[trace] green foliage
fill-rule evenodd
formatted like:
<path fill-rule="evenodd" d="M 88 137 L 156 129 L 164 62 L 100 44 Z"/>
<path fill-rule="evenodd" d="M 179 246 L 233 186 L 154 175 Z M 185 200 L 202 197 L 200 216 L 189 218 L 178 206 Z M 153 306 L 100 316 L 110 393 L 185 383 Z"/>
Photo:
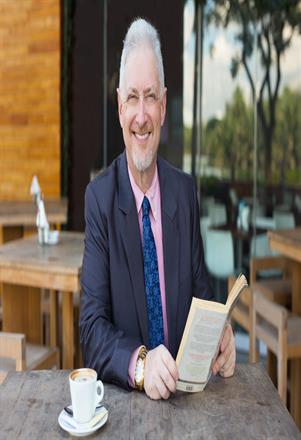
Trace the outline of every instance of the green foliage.
<path fill-rule="evenodd" d="M 238 87 L 234 93 L 231 102 L 226 105 L 226 109 L 224 117 L 220 120 L 213 119 L 209 120 L 205 128 L 205 137 L 206 153 L 210 159 L 210 163 L 217 167 L 229 169 L 231 180 L 235 180 L 239 176 L 246 173 L 251 167 L 252 155 L 252 110 L 248 109 L 241 91 Z"/>
<path fill-rule="evenodd" d="M 273 158 L 273 167 L 277 176 L 277 180 L 284 184 L 287 182 L 294 183 L 292 182 L 301 183 L 301 97 L 301 92 L 293 92 L 288 88 L 286 87 L 283 92 L 277 108 L 277 123 L 275 135 L 275 142 L 274 147 L 275 155 Z"/>
<path fill-rule="evenodd" d="M 224 175 L 228 173 L 232 181 L 237 180 L 247 180 L 252 179 L 253 163 L 253 108 L 246 104 L 241 90 L 237 88 L 234 93 L 231 100 L 226 106 L 226 110 L 222 119 L 213 118 L 208 121 L 204 129 L 205 153 L 209 158 L 210 166 L 219 168 L 224 170 Z M 271 180 L 275 183 L 290 183 L 301 184 L 301 92 L 294 92 L 286 87 L 279 99 L 279 104 L 277 110 L 277 122 L 273 147 L 273 154 L 271 164 Z M 259 138 L 258 165 L 260 182 L 265 182 L 264 161 L 264 142 L 262 134 Z M 267 101 L 263 105 L 268 106 Z"/>
<path fill-rule="evenodd" d="M 237 24 L 236 40 L 239 44 L 240 50 L 233 58 L 229 67 L 233 78 L 237 76 L 239 69 L 243 67 L 249 82 L 253 98 L 255 102 L 255 81 L 250 63 L 251 57 L 254 52 L 255 44 L 258 48 L 263 73 L 258 95 L 256 99 L 258 110 L 258 116 L 261 127 L 264 150 L 264 172 L 268 182 L 274 173 L 272 161 L 275 135 L 277 106 L 281 76 L 281 62 L 283 54 L 290 45 L 293 35 L 297 32 L 301 33 L 301 9 L 299 0 L 243 0 L 214 0 L 206 2 L 205 13 L 205 21 L 226 28 L 231 23 Z M 270 80 L 275 74 L 275 81 Z M 282 170 L 282 179 L 285 174 Z"/>

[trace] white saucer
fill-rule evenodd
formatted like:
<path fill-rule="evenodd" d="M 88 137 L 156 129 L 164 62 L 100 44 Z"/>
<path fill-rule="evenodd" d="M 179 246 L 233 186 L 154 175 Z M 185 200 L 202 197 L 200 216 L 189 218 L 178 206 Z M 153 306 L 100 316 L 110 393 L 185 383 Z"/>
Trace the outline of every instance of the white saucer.
<path fill-rule="evenodd" d="M 68 432 L 70 434 L 78 437 L 87 436 L 93 433 L 103 426 L 107 421 L 108 417 L 108 411 L 107 413 L 102 419 L 91 428 L 87 429 L 83 428 L 82 429 L 73 427 L 69 424 L 67 423 L 68 417 L 70 417 L 70 421 L 72 424 L 72 417 L 68 416 L 63 409 L 60 413 L 58 418 L 58 422 L 61 428 Z M 68 407 L 72 408 L 72 405 Z"/>

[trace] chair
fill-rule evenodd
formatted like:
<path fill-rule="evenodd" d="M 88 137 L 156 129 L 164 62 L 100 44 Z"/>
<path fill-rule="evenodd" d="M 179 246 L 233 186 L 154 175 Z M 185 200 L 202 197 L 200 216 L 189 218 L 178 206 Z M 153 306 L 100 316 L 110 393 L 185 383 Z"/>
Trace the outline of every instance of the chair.
<path fill-rule="evenodd" d="M 275 229 L 293 229 L 295 226 L 295 221 L 294 214 L 290 212 L 288 212 L 274 211 L 273 216 L 275 224 Z"/>
<path fill-rule="evenodd" d="M 284 257 L 280 256 L 266 256 L 268 257 L 252 258 L 250 264 L 250 284 L 253 290 L 261 293 L 272 301 L 290 308 L 291 302 L 292 282 L 290 278 L 290 273 L 287 261 Z M 278 277 L 265 277 L 260 279 L 263 273 L 276 273 Z"/>
<path fill-rule="evenodd" d="M 290 270 L 286 259 L 281 256 L 269 256 L 267 257 L 255 258 L 251 259 L 250 268 L 250 284 L 254 292 L 260 293 L 261 294 L 268 299 L 273 302 L 290 308 L 292 299 L 292 282 L 290 278 Z M 275 360 L 272 353 L 268 349 L 267 356 L 267 369 L 272 380 L 276 382 Z"/>
<path fill-rule="evenodd" d="M 206 245 L 205 260 L 206 264 L 209 274 L 217 280 L 217 286 L 216 286 L 218 295 L 220 295 L 220 280 L 227 280 L 229 276 L 235 274 L 234 261 L 234 254 L 232 234 L 230 231 L 210 230 L 210 228 L 207 232 Z"/>
<path fill-rule="evenodd" d="M 254 348 L 256 344 L 256 339 L 262 340 L 266 345 L 268 349 L 274 353 L 277 358 L 277 385 L 279 394 L 284 404 L 286 404 L 287 394 L 287 364 L 289 359 L 301 358 L 301 317 L 289 314 L 286 308 L 273 302 L 258 292 L 254 292 L 253 297 L 253 340 L 252 345 L 253 349 L 252 354 L 252 361 L 256 362 L 256 354 Z"/>
<path fill-rule="evenodd" d="M 210 218 L 207 216 L 203 217 L 201 217 L 200 222 L 200 227 L 202 239 L 203 241 L 204 251 L 206 254 L 206 248 L 207 234 L 210 226 L 211 226 L 210 222 Z"/>
<path fill-rule="evenodd" d="M 252 361 L 252 353 L 255 349 L 257 359 L 259 358 L 258 347 L 254 347 L 253 326 L 253 320 L 252 316 L 253 310 L 253 291 L 259 292 L 272 301 L 289 307 L 291 303 L 292 282 L 289 278 L 289 271 L 286 258 L 279 256 L 268 256 L 270 257 L 252 258 L 250 265 L 250 288 L 244 290 L 239 299 L 232 312 L 231 320 L 237 323 L 249 333 L 249 361 Z M 259 279 L 261 273 L 274 273 L 277 271 L 278 275 L 280 272 L 284 278 L 269 278 Z M 231 276 L 228 279 L 228 291 L 230 291 L 235 281 L 235 277 Z M 269 371 L 272 376 L 272 359 L 269 359 Z"/>
<path fill-rule="evenodd" d="M 252 237 L 250 249 L 250 260 L 248 266 L 250 265 L 252 258 L 267 258 L 275 256 L 279 254 L 274 251 L 270 249 L 268 237 L 266 233 L 264 234 L 257 235 L 254 237 Z M 277 260 L 269 260 L 272 265 L 271 267 L 267 262 L 267 267 L 258 269 L 257 276 L 261 278 L 267 278 L 276 277 L 281 278 L 282 274 L 281 270 L 277 269 L 277 262 L 275 267 L 273 267 L 273 261 Z"/>
<path fill-rule="evenodd" d="M 208 270 L 214 277 L 223 279 L 227 279 L 229 275 L 234 274 L 234 255 L 232 234 L 230 231 L 208 230 L 207 235 L 207 242 L 205 258 Z"/>
<path fill-rule="evenodd" d="M 256 215 L 255 222 L 255 226 L 259 228 L 268 229 L 275 229 L 275 221 L 273 218 L 264 216 Z"/>
<path fill-rule="evenodd" d="M 298 213 L 301 213 L 301 196 L 298 194 L 296 194 L 294 198 L 294 205 Z"/>
<path fill-rule="evenodd" d="M 215 226 L 223 225 L 227 224 L 227 214 L 225 205 L 221 203 L 213 203 L 215 204 L 210 204 L 208 208 L 208 212 L 210 220 L 210 225 Z"/>
<path fill-rule="evenodd" d="M 238 206 L 239 199 L 236 191 L 234 188 L 230 188 L 229 192 L 229 196 L 231 203 L 234 209 L 235 208 Z"/>
<path fill-rule="evenodd" d="M 40 369 L 48 369 L 54 367 L 59 368 L 59 350 L 56 348 L 51 348 L 35 344 L 26 343 L 26 338 L 24 334 L 16 333 L 0 332 L 0 384 L 3 382 L 9 371 L 20 371 Z"/>
<path fill-rule="evenodd" d="M 209 206 L 215 204 L 215 200 L 214 197 L 210 196 L 206 196 L 208 197 L 202 197 L 201 200 L 201 210 L 202 216 L 208 216 L 209 214 Z"/>

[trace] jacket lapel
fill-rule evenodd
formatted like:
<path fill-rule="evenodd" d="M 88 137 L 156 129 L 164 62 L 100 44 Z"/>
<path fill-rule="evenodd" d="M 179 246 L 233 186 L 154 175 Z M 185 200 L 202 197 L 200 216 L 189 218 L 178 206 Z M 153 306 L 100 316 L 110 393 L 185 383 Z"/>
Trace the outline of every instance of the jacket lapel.
<path fill-rule="evenodd" d="M 120 161 L 118 171 L 119 197 L 118 201 L 121 217 L 121 235 L 126 253 L 129 271 L 133 288 L 133 294 L 142 336 L 142 340 L 145 345 L 148 345 L 148 329 L 144 280 L 143 257 L 142 248 L 137 211 L 133 193 L 131 187 L 127 167 L 126 156 L 124 152 L 120 157 Z"/>
<path fill-rule="evenodd" d="M 163 245 L 164 261 L 165 284 L 166 296 L 166 304 L 168 327 L 169 349 L 175 359 L 176 353 L 177 310 L 179 290 L 179 238 L 177 220 L 177 204 L 175 184 L 168 178 L 169 169 L 163 160 L 158 157 L 158 168 L 160 183 L 161 200 L 162 222 Z"/>

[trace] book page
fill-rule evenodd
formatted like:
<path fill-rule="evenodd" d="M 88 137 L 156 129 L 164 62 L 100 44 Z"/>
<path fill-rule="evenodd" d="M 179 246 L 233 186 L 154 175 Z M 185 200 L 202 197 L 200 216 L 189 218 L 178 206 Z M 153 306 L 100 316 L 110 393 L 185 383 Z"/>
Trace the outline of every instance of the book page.
<path fill-rule="evenodd" d="M 179 379 L 177 382 L 177 390 L 192 392 L 202 391 L 207 383 L 210 377 L 212 365 L 218 352 L 221 339 L 226 322 L 240 294 L 248 284 L 244 275 L 240 275 L 236 281 L 228 297 L 226 305 L 220 303 L 193 298 L 178 353 L 176 360 L 179 371 Z"/>
<path fill-rule="evenodd" d="M 186 325 L 187 329 L 187 334 L 185 335 L 186 327 L 183 336 L 177 358 L 177 362 L 179 369 L 179 384 L 177 384 L 177 389 L 183 389 L 184 385 L 186 391 L 196 391 L 197 385 L 206 384 L 210 376 L 212 360 L 214 359 L 218 346 L 219 341 L 226 321 L 227 311 L 224 306 L 219 311 L 201 308 L 200 304 L 207 301 L 198 300 L 194 298 Z M 189 389 L 193 384 L 195 389 Z"/>
<path fill-rule="evenodd" d="M 248 285 L 247 281 L 244 275 L 240 274 L 233 286 L 229 294 L 228 293 L 228 298 L 226 304 L 230 314 L 238 299 L 240 294 Z"/>

